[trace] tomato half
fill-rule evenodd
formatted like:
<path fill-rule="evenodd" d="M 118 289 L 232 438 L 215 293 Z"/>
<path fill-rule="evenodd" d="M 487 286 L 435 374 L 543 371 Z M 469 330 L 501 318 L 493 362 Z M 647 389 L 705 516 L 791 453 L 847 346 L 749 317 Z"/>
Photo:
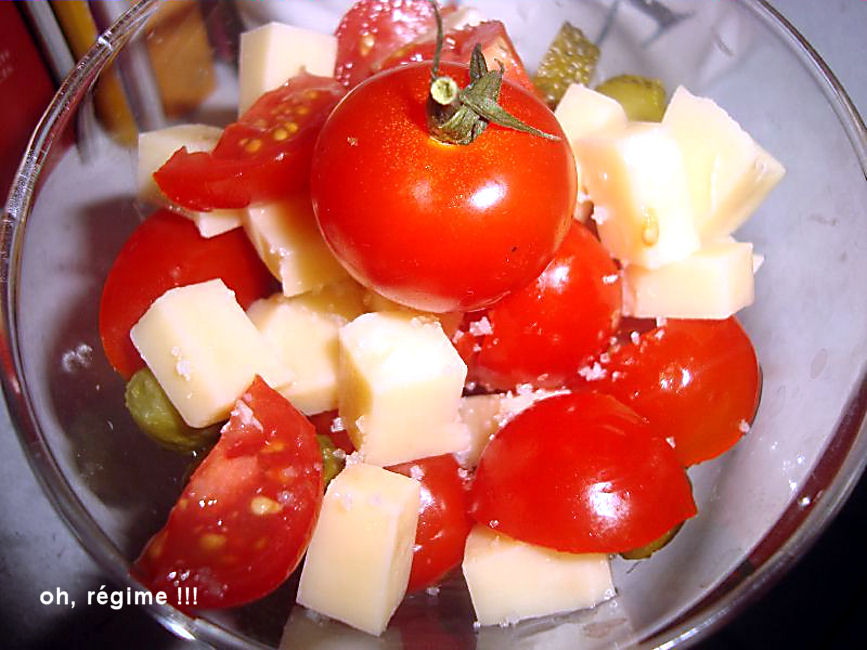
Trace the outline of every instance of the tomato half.
<path fill-rule="evenodd" d="M 265 94 L 236 122 L 228 126 L 213 151 L 189 153 L 185 148 L 178 150 L 154 175 L 154 179 L 164 194 L 177 205 L 196 211 L 244 208 L 252 202 L 275 200 L 294 194 L 307 185 L 313 147 L 319 131 L 329 113 L 346 90 L 333 79 L 301 73 L 282 86 Z"/>
<path fill-rule="evenodd" d="M 613 348 L 602 366 L 607 372 L 600 378 L 587 384 L 595 390 L 609 393 L 628 404 L 674 441 L 676 454 L 685 467 L 720 455 L 731 447 L 746 433 L 758 407 L 761 383 L 760 371 L 755 351 L 748 336 L 733 317 L 725 320 L 669 320 L 663 325 L 640 335 L 636 343 L 624 342 Z"/>
<path fill-rule="evenodd" d="M 308 418 L 315 428 L 318 434 L 327 436 L 337 448 L 343 450 L 346 454 L 350 454 L 354 452 L 355 448 L 348 434 L 339 417 L 338 412 L 335 410 L 320 413 L 308 416 Z"/>
<path fill-rule="evenodd" d="M 312 425 L 283 397 L 258 377 L 236 404 L 216 446 L 195 471 L 161 531 L 152 538 L 132 568 L 133 575 L 153 591 L 165 591 L 171 604 L 187 610 L 186 591 L 180 597 L 178 587 L 197 587 L 196 608 L 224 608 L 246 603 L 261 597 L 278 587 L 297 566 L 310 540 L 322 501 L 322 458 Z"/>
<path fill-rule="evenodd" d="M 274 280 L 242 230 L 238 229 L 210 238 L 203 238 L 189 219 L 166 210 L 159 210 L 139 225 L 124 245 L 111 267 L 102 292 L 99 319 L 99 329 L 104 351 L 111 365 L 126 379 L 145 364 L 129 338 L 130 329 L 141 317 L 155 299 L 171 288 L 221 278 L 234 293 L 243 308 L 272 291 Z"/>
<path fill-rule="evenodd" d="M 571 151 L 556 118 L 540 101 L 506 81 L 499 100 L 504 108 L 526 123 L 561 137 L 553 141 L 491 124 L 474 143 L 466 146 L 444 144 L 429 136 L 426 109 L 430 80 L 430 65 L 411 64 L 379 74 L 351 91 L 330 116 L 318 139 L 312 167 L 311 192 L 319 225 L 328 244 L 353 276 L 363 284 L 395 302 L 430 312 L 467 311 L 484 307 L 535 278 L 553 256 L 569 228 L 577 190 L 575 168 Z M 464 86 L 468 83 L 468 68 L 446 63 L 440 69 Z"/>
<path fill-rule="evenodd" d="M 482 454 L 471 492 L 471 514 L 478 522 L 525 542 L 574 553 L 616 553 L 644 546 L 696 513 L 690 483 L 672 448 L 640 416 L 611 396 L 593 393 L 575 393 L 543 399 L 515 417 L 494 436 Z"/>
<path fill-rule="evenodd" d="M 466 481 L 461 475 L 462 471 L 452 455 L 439 455 L 393 466 L 388 469 L 419 481 L 421 493 L 419 517 L 411 570 L 407 592 L 414 591 L 435 584 L 460 563 L 463 557 L 465 542 L 473 523 L 468 514 L 468 497 Z"/>
<path fill-rule="evenodd" d="M 509 295 L 488 310 L 488 317 L 492 332 L 483 339 L 476 363 L 476 373 L 481 382 L 490 388 L 508 390 L 521 383 L 550 388 L 560 387 L 586 365 L 590 358 L 605 349 L 612 334 L 617 330 L 621 309 L 621 284 L 617 267 L 599 241 L 581 223 L 573 222 L 566 238 L 553 259 L 537 279 L 528 286 Z"/>

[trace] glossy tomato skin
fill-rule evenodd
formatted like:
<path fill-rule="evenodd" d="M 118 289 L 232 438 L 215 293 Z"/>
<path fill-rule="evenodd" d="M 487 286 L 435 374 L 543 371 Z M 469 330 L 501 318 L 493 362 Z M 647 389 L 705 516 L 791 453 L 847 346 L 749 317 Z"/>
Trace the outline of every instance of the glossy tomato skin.
<path fill-rule="evenodd" d="M 602 365 L 606 374 L 586 386 L 615 396 L 652 422 L 656 428 L 674 440 L 676 454 L 683 465 L 688 466 L 719 456 L 734 445 L 746 432 L 757 410 L 761 386 L 761 379 L 757 356 L 748 336 L 735 318 L 722 320 L 667 320 L 663 325 L 639 335 L 636 343 L 624 342 L 614 347 Z"/>
<path fill-rule="evenodd" d="M 133 566 L 132 574 L 153 591 L 164 591 L 172 605 L 188 610 L 187 602 L 178 602 L 178 587 L 197 587 L 196 608 L 222 608 L 235 606 L 260 598 L 279 586 L 297 566 L 310 540 L 322 501 L 322 458 L 312 425 L 281 396 L 258 377 L 237 403 L 217 445 L 195 471 L 162 530 L 153 537 Z"/>
<path fill-rule="evenodd" d="M 491 124 L 475 142 L 467 146 L 444 144 L 429 136 L 425 111 L 431 70 L 427 64 L 414 64 L 392 69 L 369 79 L 349 93 L 328 119 L 316 144 L 311 175 L 312 198 L 320 228 L 331 249 L 358 281 L 395 302 L 431 312 L 469 311 L 486 306 L 535 278 L 549 261 L 568 231 L 576 195 L 576 174 L 571 150 L 554 115 L 535 98 L 509 83 L 502 84 L 501 105 L 525 122 L 562 138 L 552 141 Z M 468 81 L 468 68 L 448 63 L 441 70 L 465 85 Z"/>
<path fill-rule="evenodd" d="M 437 583 L 462 560 L 466 540 L 473 523 L 468 513 L 468 487 L 462 471 L 452 455 L 439 455 L 393 466 L 388 469 L 419 481 L 421 493 L 420 510 L 411 570 L 407 592 L 414 591 Z"/>
<path fill-rule="evenodd" d="M 244 208 L 252 202 L 278 200 L 306 189 L 314 143 L 321 127 L 329 113 L 346 91 L 344 87 L 333 79 L 301 73 L 278 88 L 265 94 L 234 123 L 227 127 L 213 151 L 189 153 L 185 148 L 178 150 L 154 175 L 154 179 L 164 194 L 176 204 L 191 210 L 201 211 Z"/>
<path fill-rule="evenodd" d="M 576 375 L 589 360 L 607 347 L 610 338 L 617 330 L 621 312 L 621 285 L 618 268 L 600 242 L 581 223 L 573 222 L 566 238 L 552 260 L 534 282 L 512 293 L 490 308 L 487 315 L 493 333 L 484 337 L 476 362 L 476 373 L 482 383 L 492 389 L 509 390 L 519 384 L 528 383 L 540 387 L 557 388 Z"/>
<path fill-rule="evenodd" d="M 167 210 L 158 210 L 139 225 L 126 242 L 112 265 L 103 288 L 100 307 L 99 327 L 102 343 L 109 362 L 126 380 L 145 364 L 130 340 L 129 332 L 155 299 L 171 288 L 221 277 L 243 308 L 272 291 L 275 282 L 241 228 L 210 238 L 202 237 L 191 220 Z"/>
<path fill-rule="evenodd" d="M 510 421 L 493 437 L 480 458 L 471 493 L 471 514 L 479 523 L 526 542 L 572 553 L 616 553 L 644 546 L 697 512 L 688 479 L 669 444 L 649 427 L 645 420 L 611 396 L 587 392 L 561 395 L 542 400 Z"/>

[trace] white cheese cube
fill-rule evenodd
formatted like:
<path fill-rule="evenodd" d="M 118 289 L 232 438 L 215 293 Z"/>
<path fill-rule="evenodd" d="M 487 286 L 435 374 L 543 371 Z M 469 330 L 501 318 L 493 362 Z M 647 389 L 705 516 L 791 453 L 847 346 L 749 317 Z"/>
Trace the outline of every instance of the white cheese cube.
<path fill-rule="evenodd" d="M 670 133 L 659 124 L 633 123 L 622 129 L 579 139 L 575 144 L 574 149 L 582 169 L 583 181 L 595 205 L 594 216 L 601 241 L 611 254 L 623 262 L 653 268 L 684 258 L 699 248 L 699 238 L 695 227 L 682 156 L 679 148 Z"/>
<path fill-rule="evenodd" d="M 143 200 L 163 205 L 170 205 L 170 201 L 161 191 L 153 179 L 153 175 L 180 147 L 186 147 L 189 152 L 211 151 L 217 143 L 222 134 L 222 130 L 216 127 L 198 124 L 184 124 L 154 131 L 140 133 L 138 141 L 138 164 L 137 173 L 139 197 Z M 212 237 L 241 226 L 241 210 L 215 210 L 208 212 L 191 211 L 174 206 L 175 210 L 194 221 L 202 237 Z"/>
<path fill-rule="evenodd" d="M 686 259 L 652 270 L 636 266 L 627 266 L 623 271 L 623 315 L 645 318 L 659 317 L 693 319 L 725 319 L 754 301 L 753 244 L 724 240 L 708 244 Z"/>
<path fill-rule="evenodd" d="M 728 113 L 710 99 L 697 97 L 678 86 L 665 112 L 663 124 L 672 134 L 682 152 L 690 194 L 698 230 L 702 240 L 708 241 L 728 235 L 745 222 L 784 175 L 785 168 L 753 140 Z"/>
<path fill-rule="evenodd" d="M 393 301 L 367 288 L 364 297 L 364 304 L 367 311 L 404 311 L 413 315 L 431 318 L 438 320 L 447 336 L 452 337 L 459 327 L 464 315 L 460 312 L 452 312 L 438 313 L 426 312 L 409 307 Z"/>
<path fill-rule="evenodd" d="M 602 131 L 619 129 L 627 125 L 627 116 L 620 103 L 614 99 L 580 84 L 571 84 L 556 107 L 555 114 L 568 139 L 571 144 L 581 138 L 594 135 Z"/>
<path fill-rule="evenodd" d="M 171 289 L 157 299 L 130 331 L 132 341 L 174 406 L 190 426 L 203 427 L 226 419 L 233 404 L 258 374 L 273 388 L 278 389 L 292 380 L 291 371 L 279 363 L 272 349 L 247 316 L 236 300 L 233 292 L 219 279 Z"/>
<path fill-rule="evenodd" d="M 328 486 L 302 571 L 297 596 L 297 603 L 374 635 L 381 634 L 405 593 L 410 571 L 418 517 L 420 493 L 419 483 L 412 479 L 372 465 L 358 463 L 348 465 Z"/>
<path fill-rule="evenodd" d="M 482 625 L 511 624 L 525 619 L 592 607 L 615 595 L 607 554 L 576 554 L 560 552 L 539 546 L 528 544 L 497 533 L 485 526 L 476 525 L 468 536 L 462 567 L 478 622 Z"/>
<path fill-rule="evenodd" d="M 252 206 L 246 210 L 243 225 L 258 254 L 274 276 L 281 282 L 284 295 L 293 296 L 323 287 L 334 282 L 349 279 L 348 275 L 327 246 L 319 231 L 309 197 L 303 195 L 284 201 Z"/>
<path fill-rule="evenodd" d="M 335 36 L 280 23 L 273 22 L 241 34 L 239 54 L 239 115 L 247 111 L 261 95 L 280 86 L 303 70 L 316 76 L 333 77 L 337 48 L 337 40 Z"/>
<path fill-rule="evenodd" d="M 338 392 L 339 414 L 356 448 L 367 462 L 378 465 L 391 465 L 424 457 L 460 451 L 468 446 L 468 432 L 457 416 L 467 368 L 437 321 L 396 311 L 371 313 L 360 316 L 340 330 L 340 353 Z"/>
<path fill-rule="evenodd" d="M 288 298 L 280 294 L 257 301 L 248 308 L 247 314 L 259 330 L 272 345 L 279 356 L 281 364 L 289 368 L 294 374 L 294 380 L 279 391 L 302 413 L 310 415 L 337 408 L 338 334 L 340 328 L 364 312 L 362 300 L 363 289 L 353 281 L 331 285 L 319 291 Z"/>

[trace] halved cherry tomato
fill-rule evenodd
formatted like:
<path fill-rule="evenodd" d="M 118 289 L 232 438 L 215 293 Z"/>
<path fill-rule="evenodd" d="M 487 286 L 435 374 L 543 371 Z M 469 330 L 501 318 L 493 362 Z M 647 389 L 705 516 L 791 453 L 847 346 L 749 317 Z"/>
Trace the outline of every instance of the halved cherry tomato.
<path fill-rule="evenodd" d="M 638 414 L 609 395 L 576 392 L 541 400 L 506 424 L 487 445 L 478 466 L 471 493 L 471 515 L 479 522 L 522 541 L 572 553 L 613 553 L 638 548 L 654 540 L 679 523 L 696 514 L 690 483 L 672 448 Z"/>
<path fill-rule="evenodd" d="M 179 206 L 198 211 L 242 208 L 254 202 L 280 199 L 293 194 L 306 187 L 314 143 L 324 121 L 346 90 L 333 79 L 301 73 L 282 86 L 265 94 L 236 122 L 227 127 L 213 152 L 190 153 L 184 148 L 177 151 L 154 175 L 154 179 L 166 196 Z"/>
<path fill-rule="evenodd" d="M 339 418 L 338 412 L 334 410 L 307 416 L 316 429 L 317 434 L 328 436 L 337 448 L 342 450 L 349 455 L 354 452 L 355 448 L 345 428 Z"/>
<path fill-rule="evenodd" d="M 317 141 L 311 176 L 311 192 L 319 225 L 328 244 L 353 276 L 363 284 L 397 303 L 432 312 L 469 311 L 487 306 L 536 277 L 552 257 L 567 233 L 578 189 L 572 153 L 555 117 L 541 102 L 508 82 L 502 83 L 501 106 L 526 123 L 561 137 L 558 142 L 492 124 L 468 146 L 444 144 L 429 136 L 426 111 L 431 70 L 428 64 L 410 64 L 379 74 L 351 91 L 330 116 Z M 440 69 L 465 87 L 469 80 L 467 67 L 444 63 Z"/>
<path fill-rule="evenodd" d="M 490 388 L 508 390 L 523 382 L 550 389 L 561 386 L 607 346 L 611 335 L 617 330 L 621 309 L 621 283 L 616 265 L 597 239 L 581 223 L 573 222 L 568 235 L 555 256 L 535 282 L 507 296 L 487 311 L 492 333 L 484 337 L 476 362 L 476 372 L 481 382 Z"/>
<path fill-rule="evenodd" d="M 280 585 L 297 566 L 308 545 L 322 501 L 322 458 L 312 424 L 287 401 L 258 377 L 237 402 L 217 444 L 195 472 L 172 511 L 164 528 L 152 538 L 132 568 L 132 574 L 153 591 L 164 591 L 173 605 L 187 609 L 186 591 L 179 597 L 178 587 L 197 587 L 196 608 L 223 608 L 242 604 L 266 595 Z"/>
<path fill-rule="evenodd" d="M 100 334 L 105 353 L 111 365 L 126 379 L 145 364 L 129 338 L 130 329 L 138 321 L 154 300 L 167 290 L 179 286 L 220 278 L 233 290 L 240 305 L 245 308 L 255 300 L 269 294 L 275 282 L 244 233 L 238 229 L 210 238 L 203 238 L 189 219 L 166 210 L 159 210 L 139 225 L 124 245 L 110 270 L 102 292 L 99 319 Z"/>
<path fill-rule="evenodd" d="M 720 455 L 731 447 L 746 433 L 758 407 L 761 379 L 756 354 L 747 334 L 733 317 L 725 320 L 668 320 L 665 324 L 639 336 L 637 344 L 625 342 L 615 346 L 601 364 L 606 374 L 587 385 L 595 390 L 612 394 L 652 422 L 655 427 L 673 440 L 677 457 L 685 467 Z"/>
<path fill-rule="evenodd" d="M 466 481 L 461 475 L 462 471 L 452 455 L 439 455 L 393 466 L 388 469 L 420 481 L 421 503 L 410 577 L 407 592 L 413 591 L 435 584 L 462 561 L 465 542 L 473 523 L 468 514 L 468 498 Z"/>
<path fill-rule="evenodd" d="M 467 63 L 476 44 L 480 45 L 489 69 L 497 69 L 500 63 L 503 65 L 504 78 L 520 86 L 535 95 L 537 91 L 528 74 L 523 63 L 506 31 L 504 24 L 499 21 L 487 21 L 480 24 L 448 32 L 444 35 L 441 61 L 449 61 L 459 63 Z M 414 42 L 396 51 L 382 63 L 382 70 L 408 63 L 432 60 L 435 52 L 435 31 L 430 37 L 421 42 Z"/>

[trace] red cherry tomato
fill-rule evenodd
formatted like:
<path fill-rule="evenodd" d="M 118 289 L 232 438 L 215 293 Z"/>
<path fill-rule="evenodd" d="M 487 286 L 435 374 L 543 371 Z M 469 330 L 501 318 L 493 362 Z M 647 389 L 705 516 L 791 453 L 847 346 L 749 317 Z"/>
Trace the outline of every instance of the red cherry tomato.
<path fill-rule="evenodd" d="M 653 432 L 645 420 L 611 396 L 587 392 L 561 395 L 542 400 L 510 421 L 491 440 L 482 454 L 471 492 L 471 513 L 476 521 L 522 541 L 572 553 L 616 553 L 644 546 L 697 512 L 688 479 L 668 442 Z"/>
<path fill-rule="evenodd" d="M 449 32 L 444 35 L 441 61 L 464 63 L 468 61 L 476 44 L 480 45 L 489 69 L 497 69 L 502 62 L 504 73 L 504 78 L 524 88 L 535 95 L 537 92 L 502 22 L 498 21 L 487 21 L 480 24 Z M 428 61 L 433 59 L 435 51 L 435 31 L 421 42 L 417 41 L 394 52 L 382 65 L 383 69 L 412 62 Z"/>
<path fill-rule="evenodd" d="M 327 436 L 337 448 L 342 450 L 349 455 L 354 452 L 355 448 L 345 428 L 339 418 L 337 410 L 319 413 L 307 417 L 314 426 L 318 434 Z"/>
<path fill-rule="evenodd" d="M 462 471 L 452 455 L 440 455 L 389 467 L 390 470 L 419 480 L 421 492 L 421 503 L 410 577 L 407 592 L 413 591 L 435 584 L 462 561 L 466 539 L 473 524 L 468 514 L 467 485 L 461 475 Z"/>
<path fill-rule="evenodd" d="M 325 239 L 350 273 L 361 283 L 396 302 L 431 312 L 468 311 L 484 307 L 535 278 L 549 261 L 568 231 L 577 190 L 574 162 L 567 142 L 553 114 L 534 97 L 506 82 L 499 97 L 504 108 L 528 124 L 561 137 L 557 142 L 491 124 L 472 145 L 446 145 L 429 136 L 426 113 L 431 71 L 428 64 L 412 64 L 381 73 L 351 91 L 330 116 L 317 141 L 311 176 L 311 191 L 317 218 Z M 468 68 L 446 63 L 440 69 L 464 86 L 468 83 Z"/>
<path fill-rule="evenodd" d="M 278 88 L 265 94 L 236 122 L 227 127 L 213 152 L 189 152 L 184 148 L 177 151 L 154 175 L 154 179 L 166 196 L 178 205 L 197 211 L 242 208 L 253 202 L 276 200 L 293 194 L 307 186 L 313 146 L 319 131 L 329 113 L 346 90 L 334 80 L 302 73 Z"/>
<path fill-rule="evenodd" d="M 491 388 L 508 390 L 523 382 L 550 389 L 561 386 L 584 366 L 590 358 L 605 349 L 620 320 L 621 302 L 621 288 L 617 267 L 599 241 L 580 223 L 574 222 L 565 240 L 553 259 L 534 283 L 509 295 L 487 311 L 492 333 L 483 339 L 476 363 L 476 372 L 481 382 Z"/>
<path fill-rule="evenodd" d="M 244 233 L 238 229 L 210 238 L 203 238 L 190 220 L 167 210 L 160 210 L 141 223 L 124 245 L 110 270 L 103 289 L 99 318 L 100 335 L 107 358 L 113 367 L 126 379 L 145 364 L 129 338 L 129 330 L 141 317 L 155 299 L 171 288 L 221 277 L 244 309 L 256 299 L 269 295 L 274 281 Z"/>
<path fill-rule="evenodd" d="M 731 447 L 746 433 L 758 406 L 761 381 L 757 357 L 748 336 L 734 318 L 724 320 L 669 320 L 662 326 L 640 335 L 637 344 L 625 342 L 613 347 L 602 367 L 607 371 L 604 376 L 588 384 L 592 389 L 612 394 L 652 422 L 657 429 L 674 440 L 677 457 L 685 467 L 720 455 Z"/>
<path fill-rule="evenodd" d="M 187 609 L 186 591 L 179 597 L 178 587 L 197 587 L 196 608 L 226 608 L 259 599 L 279 586 L 296 568 L 310 540 L 322 500 L 322 457 L 311 423 L 258 377 L 237 402 L 216 446 L 195 471 L 162 530 L 153 537 L 133 566 L 132 574 L 153 591 L 164 591 L 173 605 Z"/>

